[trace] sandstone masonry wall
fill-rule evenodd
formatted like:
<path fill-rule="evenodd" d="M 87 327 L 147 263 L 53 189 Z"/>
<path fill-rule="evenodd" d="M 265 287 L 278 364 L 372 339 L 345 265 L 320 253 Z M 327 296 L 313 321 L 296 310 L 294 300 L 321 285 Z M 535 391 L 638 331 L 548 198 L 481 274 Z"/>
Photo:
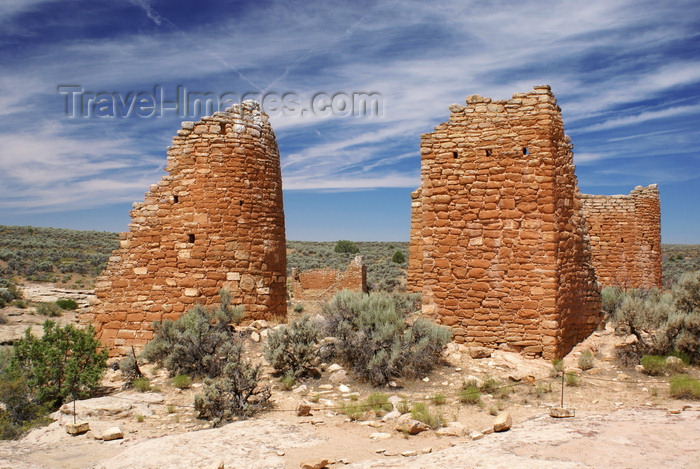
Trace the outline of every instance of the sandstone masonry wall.
<path fill-rule="evenodd" d="M 230 289 L 233 304 L 244 304 L 247 318 L 263 318 L 286 315 L 286 248 L 280 163 L 276 139 L 266 116 L 254 102 L 246 102 L 225 112 L 219 112 L 198 122 L 184 122 L 168 151 L 166 175 L 146 193 L 144 202 L 134 204 L 128 233 L 121 233 L 121 246 L 110 258 L 106 269 L 96 283 L 97 302 L 81 320 L 95 324 L 99 338 L 110 350 L 112 355 L 122 354 L 131 344 L 139 348 L 152 338 L 152 324 L 154 320 L 175 319 L 196 303 L 207 305 L 219 302 L 218 292 L 222 287 Z"/>
<path fill-rule="evenodd" d="M 367 274 L 365 265 L 362 256 L 356 256 L 354 260 L 349 264 L 345 271 L 341 271 L 336 269 L 316 269 L 300 272 L 296 269 L 292 269 L 292 286 L 293 296 L 295 300 L 326 300 L 344 289 L 355 291 L 367 292 Z"/>
<path fill-rule="evenodd" d="M 643 288 L 662 287 L 662 271 L 659 192 L 656 184 L 645 187 L 638 186 L 627 195 L 604 196 L 600 195 L 580 195 L 586 218 L 588 231 L 593 249 L 593 261 L 599 281 L 604 285 L 628 288 Z"/>
<path fill-rule="evenodd" d="M 591 260 L 591 253 L 579 199 L 570 141 L 564 134 L 560 111 L 548 86 L 539 86 L 529 93 L 516 93 L 511 100 L 496 101 L 478 96 L 468 96 L 466 106 L 452 105 L 450 120 L 421 137 L 421 188 L 412 198 L 412 216 L 409 273 L 409 289 L 422 291 L 424 314 L 452 327 L 456 340 L 482 346 L 508 348 L 548 358 L 563 355 L 595 329 L 600 319 L 600 297 Z"/>

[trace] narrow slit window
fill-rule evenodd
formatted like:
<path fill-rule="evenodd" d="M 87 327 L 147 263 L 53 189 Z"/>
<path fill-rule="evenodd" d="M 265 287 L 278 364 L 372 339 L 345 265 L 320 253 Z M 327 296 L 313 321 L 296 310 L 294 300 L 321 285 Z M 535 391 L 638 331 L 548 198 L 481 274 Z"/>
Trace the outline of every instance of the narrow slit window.
<path fill-rule="evenodd" d="M 485 156 L 489 157 L 492 156 L 492 150 L 490 149 L 486 149 L 485 152 Z"/>
<path fill-rule="evenodd" d="M 523 147 L 522 151 L 523 155 L 529 155 L 529 149 L 527 147 Z"/>
<path fill-rule="evenodd" d="M 243 206 L 244 201 L 243 203 L 242 199 L 240 202 L 239 200 L 239 206 Z"/>
<path fill-rule="evenodd" d="M 453 158 L 456 159 L 458 158 L 458 152 L 454 151 L 452 153 Z"/>
<path fill-rule="evenodd" d="M 179 203 L 179 196 L 175 195 L 173 197 L 173 203 Z"/>
<path fill-rule="evenodd" d="M 195 234 L 188 234 L 188 242 L 190 243 L 194 243 L 195 241 Z"/>

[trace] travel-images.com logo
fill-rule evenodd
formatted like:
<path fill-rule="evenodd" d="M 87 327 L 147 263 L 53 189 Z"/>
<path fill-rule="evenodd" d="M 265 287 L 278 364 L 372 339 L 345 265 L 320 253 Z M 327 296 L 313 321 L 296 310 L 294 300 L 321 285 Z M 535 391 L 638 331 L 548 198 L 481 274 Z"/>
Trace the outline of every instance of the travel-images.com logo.
<path fill-rule="evenodd" d="M 287 117 L 382 117 L 384 110 L 383 98 L 379 92 L 339 92 L 333 93 L 319 92 L 310 96 L 292 92 L 281 93 L 271 92 L 249 92 L 241 94 L 230 92 L 219 93 L 191 91 L 183 86 L 176 87 L 174 96 L 167 95 L 163 87 L 156 84 L 150 92 L 91 92 L 78 85 L 59 85 L 57 89 L 59 94 L 64 96 L 66 115 L 70 118 L 157 118 L 169 115 L 176 115 L 182 118 L 195 118 L 226 110 L 235 104 L 240 104 L 247 100 L 255 100 L 270 117 L 282 116 Z"/>

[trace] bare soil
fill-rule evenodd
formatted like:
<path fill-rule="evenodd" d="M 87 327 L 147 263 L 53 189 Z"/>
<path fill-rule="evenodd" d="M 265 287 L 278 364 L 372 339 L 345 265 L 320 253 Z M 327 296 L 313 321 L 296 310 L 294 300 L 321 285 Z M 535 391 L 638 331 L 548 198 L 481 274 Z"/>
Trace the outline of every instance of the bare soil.
<path fill-rule="evenodd" d="M 327 363 L 320 379 L 301 381 L 291 390 L 284 390 L 269 366 L 265 368 L 265 384 L 272 387 L 274 408 L 254 418 L 211 430 L 209 422 L 197 419 L 192 404 L 194 395 L 201 390 L 202 383 L 196 381 L 190 389 L 181 390 L 173 387 L 166 372 L 148 364 L 143 367 L 155 390 L 143 393 L 122 389 L 123 383 L 119 372 L 108 370 L 103 381 L 105 396 L 76 403 L 78 418 L 90 422 L 90 433 L 74 437 L 66 434 L 64 424 L 73 420 L 70 406 L 54 415 L 55 423 L 33 431 L 19 441 L 0 441 L 0 468 L 158 468 L 175 467 L 299 468 L 302 461 L 329 460 L 329 467 L 375 468 L 500 467 L 566 468 L 595 467 L 700 467 L 700 403 L 672 399 L 669 394 L 668 377 L 650 377 L 634 369 L 625 369 L 614 363 L 614 347 L 627 339 L 608 329 L 594 333 L 565 358 L 565 367 L 580 375 L 580 385 L 564 387 L 564 407 L 576 410 L 574 418 L 556 419 L 549 416 L 549 408 L 561 405 L 561 379 L 550 377 L 552 364 L 540 359 L 530 359 L 505 351 L 494 351 L 489 358 L 473 359 L 463 345 L 449 344 L 442 364 L 422 379 L 396 381 L 395 386 L 378 389 L 351 379 L 344 381 L 350 392 L 331 381 Z M 351 421 L 342 411 L 343 405 L 378 391 L 413 402 L 424 401 L 447 422 L 460 422 L 466 431 L 450 437 L 430 430 L 411 437 L 395 429 L 396 421 L 382 422 L 379 416 L 369 416 L 367 421 Z M 513 392 L 482 396 L 482 406 L 459 403 L 458 394 L 464 382 L 472 378 L 484 380 L 488 375 Z M 3 311 L 11 322 L 0 327 L 3 335 L 19 325 L 40 324 L 44 318 L 34 316 L 29 308 L 20 313 Z M 255 341 L 252 327 L 244 330 L 249 357 L 262 362 L 262 341 Z M 491 433 L 496 412 L 508 412 L 514 421 L 511 430 L 501 433 Z M 594 352 L 595 367 L 585 372 L 577 368 L 578 357 L 584 349 Z M 119 426 L 125 438 L 112 441 L 95 440 L 107 427 Z M 40 287 L 22 287 L 29 300 L 50 294 L 53 287 L 45 284 Z M 314 401 L 311 416 L 298 417 L 295 409 L 301 399 Z M 437 394 L 445 395 L 445 404 L 435 405 L 430 399 Z M 468 435 L 473 429 L 484 433 L 484 437 L 473 441 Z M 75 315 L 65 314 L 60 321 L 75 321 Z M 687 370 L 697 378 L 698 369 Z M 381 434 L 378 440 L 369 436 L 376 433 Z"/>

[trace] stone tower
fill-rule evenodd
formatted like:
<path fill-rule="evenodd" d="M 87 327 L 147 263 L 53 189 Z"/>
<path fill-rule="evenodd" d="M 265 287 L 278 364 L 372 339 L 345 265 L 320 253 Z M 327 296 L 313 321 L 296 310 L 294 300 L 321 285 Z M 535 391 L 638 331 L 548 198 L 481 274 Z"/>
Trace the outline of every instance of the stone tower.
<path fill-rule="evenodd" d="M 476 95 L 467 97 L 466 106 L 452 104 L 450 120 L 421 137 L 421 187 L 413 193 L 408 281 L 409 289 L 422 292 L 423 313 L 450 327 L 457 341 L 494 348 L 499 347 L 548 358 L 562 356 L 595 329 L 600 319 L 600 298 L 574 170 L 571 140 L 564 133 L 560 110 L 548 86 L 539 86 L 529 93 L 516 93 L 511 100 L 496 101 Z"/>
<path fill-rule="evenodd" d="M 599 282 L 607 286 L 619 286 L 625 288 L 662 288 L 662 270 L 660 216 L 660 203 L 657 185 L 653 184 L 647 187 L 638 186 L 628 195 L 581 195 L 581 199 L 593 250 L 593 262 Z"/>
<path fill-rule="evenodd" d="M 82 321 L 94 323 L 99 339 L 110 349 L 112 356 L 121 354 L 130 346 L 141 347 L 152 338 L 152 322 L 176 318 L 196 303 L 208 305 L 219 301 L 218 291 L 223 287 L 230 289 L 232 303 L 244 305 L 246 318 L 265 318 L 286 315 L 286 250 L 280 160 L 275 137 L 268 120 L 257 104 L 248 101 L 195 123 L 184 122 L 168 151 L 166 175 L 146 193 L 144 203 L 134 203 L 128 232 L 120 234 L 121 245 L 110 258 L 106 269 L 96 283 L 97 302 Z"/>

